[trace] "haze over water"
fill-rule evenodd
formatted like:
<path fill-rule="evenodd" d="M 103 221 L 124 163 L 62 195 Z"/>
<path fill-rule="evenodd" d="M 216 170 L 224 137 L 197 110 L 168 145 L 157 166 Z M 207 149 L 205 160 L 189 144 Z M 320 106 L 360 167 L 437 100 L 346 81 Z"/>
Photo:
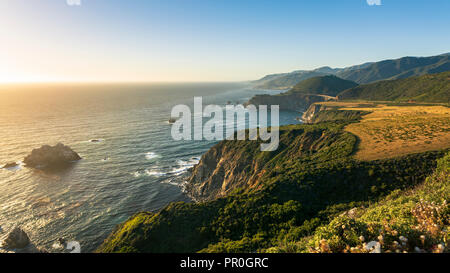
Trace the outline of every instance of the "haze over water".
<path fill-rule="evenodd" d="M 34 149 L 46 144 L 52 145 L 61 142 L 73 148 L 83 159 L 64 172 L 48 173 L 21 167 L 10 170 L 0 169 L 0 240 L 16 225 L 22 226 L 35 244 L 55 252 L 62 251 L 51 247 L 58 238 L 80 241 L 82 252 L 92 252 L 117 225 L 139 211 L 157 211 L 172 201 L 191 201 L 183 193 L 180 186 L 186 179 L 188 171 L 216 141 L 172 141 L 168 121 L 172 107 L 177 104 L 193 105 L 193 96 L 203 96 L 203 104 L 216 104 L 224 106 L 229 102 L 242 104 L 255 94 L 274 93 L 279 91 L 254 90 L 241 83 L 191 83 L 186 84 L 145 84 L 85 85 L 81 84 L 65 85 L 13 85 L 0 87 L 0 166 L 12 161 L 20 161 Z M 280 124 L 292 124 L 300 114 L 293 112 L 280 112 Z"/>

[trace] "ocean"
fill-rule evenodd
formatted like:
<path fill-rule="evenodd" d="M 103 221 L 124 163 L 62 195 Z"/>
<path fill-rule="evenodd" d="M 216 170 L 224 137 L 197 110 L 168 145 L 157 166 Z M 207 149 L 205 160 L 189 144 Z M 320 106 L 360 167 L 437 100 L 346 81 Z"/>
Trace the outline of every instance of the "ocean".
<path fill-rule="evenodd" d="M 60 142 L 69 146 L 84 158 L 65 171 L 49 173 L 20 166 L 12 169 L 0 169 L 0 241 L 15 226 L 21 226 L 27 233 L 34 244 L 51 252 L 61 252 L 56 243 L 59 238 L 80 243 L 82 252 L 93 252 L 117 225 L 139 211 L 157 211 L 173 201 L 191 201 L 182 191 L 182 185 L 188 175 L 188 171 L 216 141 L 175 141 L 171 139 L 170 113 L 173 105 L 186 104 L 192 107 L 194 96 L 203 96 L 203 105 L 212 104 L 224 106 L 228 103 L 243 103 L 256 94 L 275 94 L 281 91 L 256 90 L 243 83 L 155 83 L 151 84 L 59 84 L 5 85 L 0 87 L 0 166 L 13 161 L 19 162 L 34 149 L 46 144 L 54 145 Z M 280 124 L 295 124 L 300 113 L 280 111 Z"/>

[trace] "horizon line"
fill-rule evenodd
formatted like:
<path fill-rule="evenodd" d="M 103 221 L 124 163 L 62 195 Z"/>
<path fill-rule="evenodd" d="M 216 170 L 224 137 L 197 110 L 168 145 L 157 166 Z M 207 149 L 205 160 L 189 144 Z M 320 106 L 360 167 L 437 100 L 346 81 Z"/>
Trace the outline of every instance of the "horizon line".
<path fill-rule="evenodd" d="M 101 81 L 15 81 L 7 82 L 9 81 L 1 82 L 0 81 L 0 85 L 32 85 L 37 84 L 35 85 L 46 84 L 159 84 L 157 83 L 164 84 L 168 84 L 181 83 L 179 84 L 188 83 L 248 83 L 254 80 L 244 80 L 228 81 L 224 80 L 210 81 L 207 80 L 203 81 L 149 81 L 105 81 Z"/>

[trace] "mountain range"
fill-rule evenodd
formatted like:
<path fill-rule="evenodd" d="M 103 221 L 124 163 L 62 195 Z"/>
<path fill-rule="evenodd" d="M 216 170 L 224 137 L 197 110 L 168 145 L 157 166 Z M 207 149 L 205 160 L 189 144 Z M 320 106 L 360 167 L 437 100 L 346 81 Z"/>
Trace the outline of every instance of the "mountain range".
<path fill-rule="evenodd" d="M 410 77 L 443 72 L 450 70 L 450 53 L 428 57 L 407 57 L 391 60 L 386 60 L 375 62 L 370 62 L 344 68 L 331 68 L 326 66 L 312 70 L 299 70 L 288 73 L 271 74 L 267 75 L 260 79 L 252 82 L 255 88 L 260 89 L 276 89 L 281 90 L 286 89 L 290 89 L 300 82 L 309 78 L 327 75 L 334 75 L 343 79 L 350 80 L 360 84 L 370 83 L 382 80 L 400 79 Z"/>

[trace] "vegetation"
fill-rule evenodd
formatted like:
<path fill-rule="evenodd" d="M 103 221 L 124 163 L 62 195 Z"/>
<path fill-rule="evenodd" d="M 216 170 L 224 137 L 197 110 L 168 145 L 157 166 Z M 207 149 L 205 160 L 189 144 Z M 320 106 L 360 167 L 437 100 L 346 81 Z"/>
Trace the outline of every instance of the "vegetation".
<path fill-rule="evenodd" d="M 354 82 L 342 79 L 332 75 L 322 76 L 310 78 L 303 81 L 297 84 L 290 90 L 286 94 L 296 93 L 309 94 L 318 94 L 322 95 L 335 96 L 342 91 L 357 86 L 358 84 Z"/>
<path fill-rule="evenodd" d="M 315 123 L 333 121 L 359 121 L 363 116 L 368 114 L 370 113 L 369 111 L 355 110 L 340 110 L 336 108 L 337 109 L 332 109 L 321 111 L 320 111 L 312 117 L 310 123 Z"/>
<path fill-rule="evenodd" d="M 390 159 L 364 162 L 352 159 L 356 141 L 355 136 L 343 130 L 348 122 L 324 123 L 312 125 L 300 125 L 283 127 L 280 138 L 286 138 L 290 144 L 278 153 L 263 152 L 257 156 L 265 157 L 266 167 L 261 173 L 261 187 L 250 191 L 244 188 L 236 190 L 225 197 L 202 203 L 173 203 L 157 213 L 139 213 L 117 228 L 97 251 L 104 252 L 235 252 L 300 250 L 294 245 L 301 245 L 306 250 L 309 237 L 317 234 L 319 226 L 325 226 L 338 215 L 354 207 L 365 206 L 378 201 L 397 189 L 404 191 L 422 182 L 436 166 L 435 160 L 443 156 L 444 152 L 428 152 Z M 245 149 L 245 145 L 235 150 Z M 307 149 L 298 149 L 306 145 Z"/>
<path fill-rule="evenodd" d="M 360 100 L 383 101 L 396 101 L 403 102 L 408 101 L 419 102 L 450 103 L 450 72 L 445 72 L 443 73 L 426 75 L 404 79 L 386 81 L 382 81 L 370 84 L 362 85 L 344 91 L 337 96 L 341 100 Z"/>
<path fill-rule="evenodd" d="M 421 184 L 407 191 L 396 190 L 380 201 L 366 206 L 356 207 L 334 218 L 327 224 L 320 226 L 311 237 L 287 244 L 282 240 L 277 247 L 265 249 L 266 252 L 350 252 L 354 253 L 369 252 L 429 252 L 440 253 L 449 251 L 450 207 L 448 203 L 450 196 L 450 152 L 444 157 L 439 159 L 435 172 Z"/>

